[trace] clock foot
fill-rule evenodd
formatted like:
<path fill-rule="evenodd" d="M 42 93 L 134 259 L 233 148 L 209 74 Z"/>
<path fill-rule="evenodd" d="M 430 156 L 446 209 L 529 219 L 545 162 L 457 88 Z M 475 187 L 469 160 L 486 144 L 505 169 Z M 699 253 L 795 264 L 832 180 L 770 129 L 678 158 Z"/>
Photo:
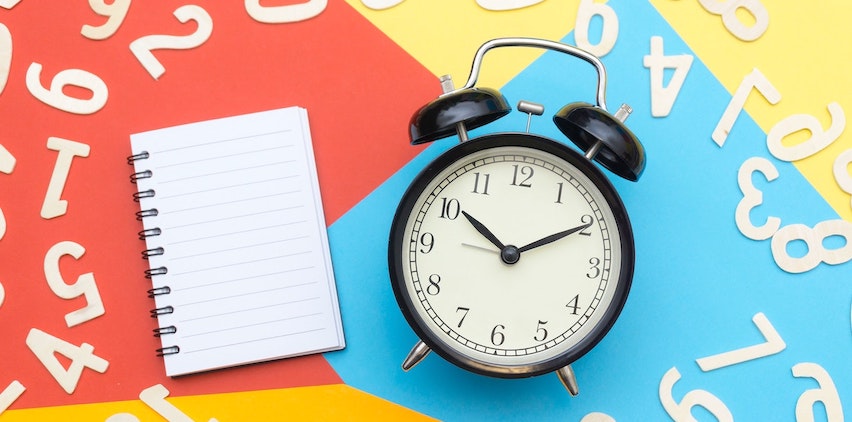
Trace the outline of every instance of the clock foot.
<path fill-rule="evenodd" d="M 409 353 L 402 365 L 402 369 L 405 371 L 408 371 L 419 363 L 428 355 L 431 350 L 427 345 L 421 341 L 418 341 Z"/>
<path fill-rule="evenodd" d="M 579 394 L 579 388 L 575 374 L 573 370 L 570 365 L 568 365 L 556 371 L 556 373 L 559 379 L 571 395 L 573 398 Z"/>

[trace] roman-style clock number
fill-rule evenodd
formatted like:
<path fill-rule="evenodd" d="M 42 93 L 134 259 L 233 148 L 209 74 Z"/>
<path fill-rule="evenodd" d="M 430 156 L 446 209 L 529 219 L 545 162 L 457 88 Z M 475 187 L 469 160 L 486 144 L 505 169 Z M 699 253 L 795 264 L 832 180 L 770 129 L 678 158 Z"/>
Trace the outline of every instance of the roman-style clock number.
<path fill-rule="evenodd" d="M 600 341 L 613 324 L 625 302 L 632 278 L 634 257 L 632 230 L 624 206 L 610 182 L 591 160 L 596 160 L 616 174 L 635 182 L 644 168 L 644 149 L 622 122 L 631 110 L 624 105 L 614 118 L 606 112 L 603 99 L 604 69 L 598 58 L 564 44 L 532 39 L 499 39 L 485 44 L 477 54 L 469 84 L 456 91 L 445 78 L 445 94 L 417 112 L 411 122 L 412 143 L 421 143 L 457 134 L 462 142 L 439 156 L 416 177 L 402 199 L 393 220 L 389 241 L 389 268 L 392 287 L 401 311 L 420 340 L 402 366 L 408 371 L 432 350 L 453 364 L 476 373 L 505 378 L 527 377 L 555 371 L 570 393 L 577 394 L 578 386 L 570 365 Z M 598 106 L 578 102 L 564 107 L 553 119 L 561 131 L 586 152 L 586 156 L 560 142 L 529 133 L 496 133 L 468 140 L 467 129 L 481 126 L 511 111 L 504 98 L 494 90 L 473 87 L 483 53 L 491 47 L 506 45 L 536 46 L 572 54 L 594 64 L 599 74 Z M 519 109 L 530 114 L 541 114 L 544 107 L 521 100 Z"/>

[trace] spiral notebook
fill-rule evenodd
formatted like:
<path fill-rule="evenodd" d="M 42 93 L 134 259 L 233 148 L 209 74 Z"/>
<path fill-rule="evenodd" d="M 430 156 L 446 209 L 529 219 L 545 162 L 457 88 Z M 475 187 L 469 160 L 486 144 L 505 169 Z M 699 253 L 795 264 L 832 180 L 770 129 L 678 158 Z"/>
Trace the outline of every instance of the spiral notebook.
<path fill-rule="evenodd" d="M 130 180 L 138 187 L 133 198 L 141 204 L 137 217 L 144 224 L 139 236 L 147 245 L 141 256 L 150 264 L 144 275 L 153 282 L 148 293 L 155 303 L 150 316 L 157 318 L 159 327 L 153 333 L 162 340 L 157 354 L 163 357 L 167 375 L 172 376 L 339 349 L 345 346 L 306 109 L 292 107 L 165 128 L 131 135 L 132 156 L 127 159 L 136 169 Z"/>

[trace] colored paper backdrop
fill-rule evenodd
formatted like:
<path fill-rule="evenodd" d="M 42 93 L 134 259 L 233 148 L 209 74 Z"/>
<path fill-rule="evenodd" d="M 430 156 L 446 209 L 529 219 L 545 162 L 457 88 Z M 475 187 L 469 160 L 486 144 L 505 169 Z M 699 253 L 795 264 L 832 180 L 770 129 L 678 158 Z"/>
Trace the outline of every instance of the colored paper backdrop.
<path fill-rule="evenodd" d="M 0 0 L 0 333 L 0 420 L 173 420 L 386 419 L 501 420 L 812 420 L 835 421 L 852 414 L 852 286 L 852 167 L 852 146 L 844 113 L 852 109 L 852 82 L 847 75 L 852 33 L 845 21 L 852 7 L 841 0 L 802 3 L 765 1 L 401 0 L 195 2 L 195 9 L 180 1 L 49 2 Z M 469 374 L 433 355 L 406 374 L 399 366 L 416 339 L 395 304 L 387 273 L 387 237 L 395 206 L 415 174 L 459 140 L 451 137 L 420 148 L 408 145 L 407 126 L 411 113 L 440 94 L 439 76 L 450 73 L 458 86 L 466 81 L 474 52 L 486 40 L 506 36 L 539 37 L 581 46 L 600 55 L 608 71 L 607 99 L 610 111 L 627 102 L 635 110 L 626 123 L 645 145 L 648 168 L 636 184 L 612 177 L 629 211 L 636 238 L 637 262 L 632 291 L 621 317 L 601 344 L 573 365 L 582 391 L 572 399 L 553 374 L 516 381 Z M 343 351 L 169 379 L 157 357 L 143 262 L 127 158 L 130 133 L 292 105 L 308 108 L 347 342 Z M 499 88 L 512 105 L 521 99 L 544 104 L 545 114 L 531 121 L 532 132 L 566 142 L 549 117 L 565 103 L 594 100 L 595 73 L 587 64 L 558 52 L 515 48 L 488 54 L 478 85 Z M 33 328 L 81 348 L 84 343 L 110 364 L 103 373 L 84 367 L 71 394 L 66 392 L 26 344 Z M 63 240 L 79 244 L 86 253 L 59 261 L 65 283 L 92 273 L 105 314 L 69 328 L 63 316 L 86 305 L 87 298 L 62 299 L 51 290 L 44 271 L 46 252 Z M 164 72 L 149 71 L 129 45 L 152 34 L 182 37 L 191 47 L 152 49 Z M 524 130 L 527 116 L 516 112 L 471 134 Z M 57 355 L 61 365 L 75 367 L 67 357 Z"/>

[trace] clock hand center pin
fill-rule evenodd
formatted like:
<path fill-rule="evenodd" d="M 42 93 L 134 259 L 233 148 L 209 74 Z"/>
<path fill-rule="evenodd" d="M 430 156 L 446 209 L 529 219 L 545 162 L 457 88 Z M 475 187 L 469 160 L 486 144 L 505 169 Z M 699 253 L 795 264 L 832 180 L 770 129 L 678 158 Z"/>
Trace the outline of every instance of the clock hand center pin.
<path fill-rule="evenodd" d="M 500 256 L 502 261 L 507 264 L 514 264 L 518 262 L 520 258 L 520 249 L 513 245 L 505 245 L 482 223 L 465 211 L 461 211 L 464 216 L 478 232 L 491 242 L 495 246 L 500 249 Z"/>

